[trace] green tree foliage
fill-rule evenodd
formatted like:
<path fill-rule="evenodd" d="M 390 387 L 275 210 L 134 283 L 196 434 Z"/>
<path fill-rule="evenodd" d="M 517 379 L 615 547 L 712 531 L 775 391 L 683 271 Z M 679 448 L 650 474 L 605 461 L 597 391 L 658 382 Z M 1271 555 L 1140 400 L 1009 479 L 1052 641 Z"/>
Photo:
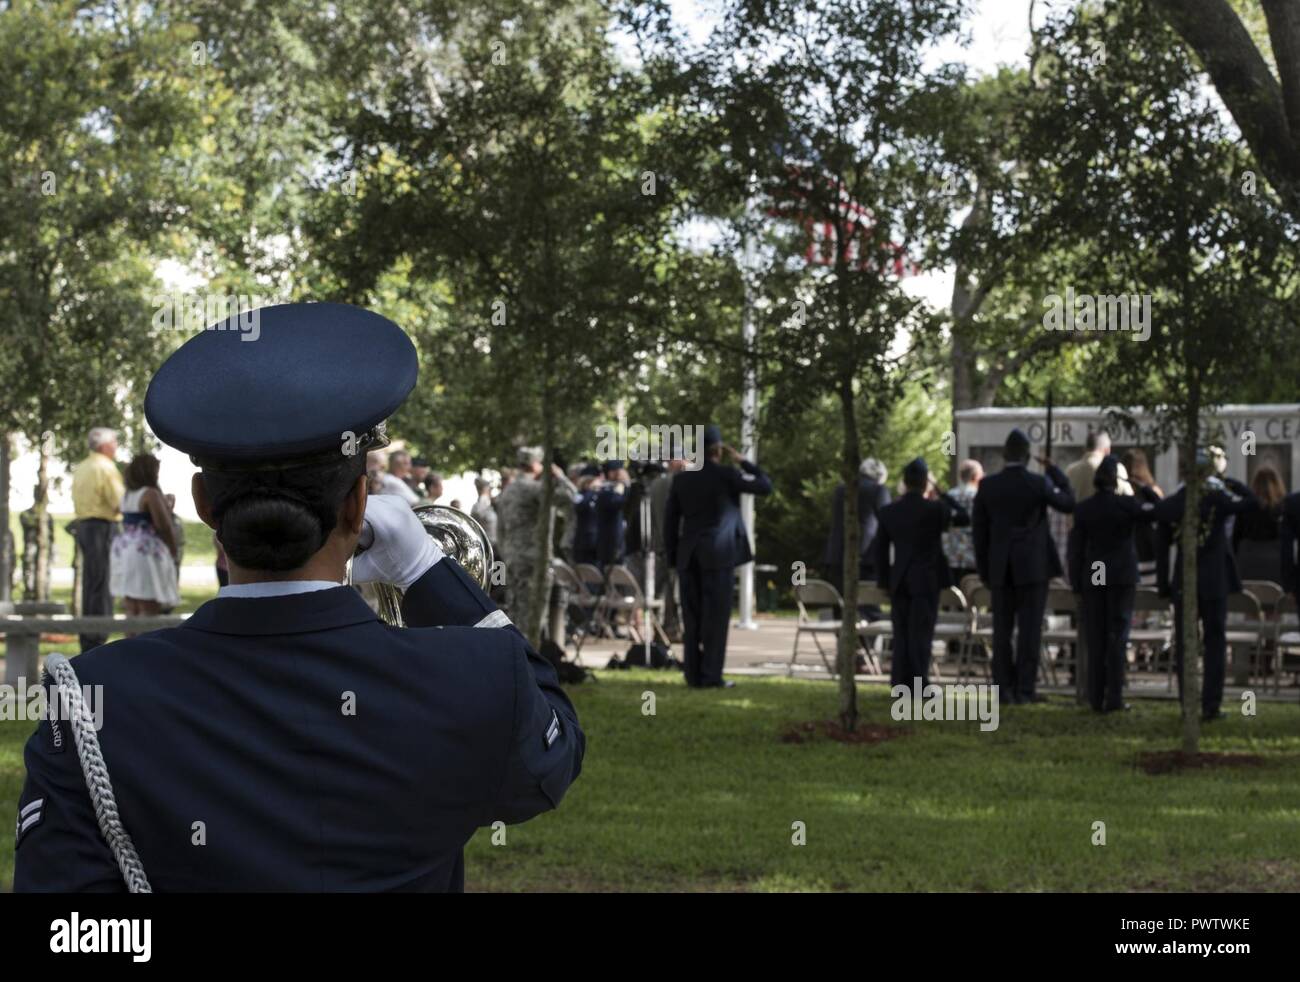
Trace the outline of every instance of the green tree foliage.
<path fill-rule="evenodd" d="M 190 210 L 183 233 L 172 244 L 173 252 L 189 271 L 205 280 L 204 291 L 272 300 L 306 299 L 318 276 L 302 225 L 316 175 L 336 131 L 327 109 L 337 91 L 330 70 L 342 47 L 354 54 L 356 11 L 293 0 L 268 4 L 252 0 L 167 0 L 162 6 L 189 26 L 190 38 L 175 70 L 195 87 L 204 107 L 202 139 L 190 147 L 192 191 L 203 196 L 204 206 Z"/>
<path fill-rule="evenodd" d="M 922 2 L 906 6 L 863 0 L 830 6 L 809 2 L 735 5 L 690 68 L 707 111 L 715 116 L 726 150 L 719 163 L 735 197 L 754 200 L 777 219 L 765 241 L 754 278 L 764 323 L 758 355 L 771 388 L 770 411 L 787 418 L 815 417 L 824 396 L 835 399 L 838 473 L 848 487 L 856 487 L 863 432 L 875 436 L 904 387 L 910 368 L 909 353 L 937 333 L 922 303 L 900 288 L 900 273 L 947 217 L 937 195 L 939 165 L 936 142 L 926 136 L 922 122 L 940 110 L 955 75 L 950 68 L 927 69 L 924 54 L 931 43 L 957 30 L 960 5 Z M 859 646 L 853 617 L 846 617 L 839 641 L 840 719 L 847 728 L 855 726 L 858 713 L 853 661 Z M 856 494 L 845 495 L 843 591 L 851 599 L 857 593 L 859 538 Z M 735 202 L 742 223 L 754 221 L 753 209 Z M 824 229 L 826 241 L 810 243 L 809 231 Z M 810 244 L 817 260 L 807 261 Z"/>
<path fill-rule="evenodd" d="M 1292 0 L 1151 0 L 1145 10 L 1153 36 L 1160 36 L 1162 22 L 1172 26 L 1190 51 L 1196 55 L 1242 135 L 1255 166 L 1270 183 L 1277 198 L 1293 219 L 1300 220 L 1300 7 Z"/>
<path fill-rule="evenodd" d="M 36 507 L 41 535 L 38 568 L 47 554 L 45 465 L 51 452 L 73 458 L 82 455 L 86 430 L 93 425 L 126 426 L 137 444 L 143 426 L 137 407 L 161 340 L 152 329 L 153 253 L 165 233 L 184 219 L 190 199 L 186 149 L 198 138 L 201 108 L 188 76 L 180 68 L 192 31 L 155 8 L 133 4 L 18 1 L 0 11 L 0 53 L 9 81 L 0 91 L 0 286 L 0 429 L 21 434 L 42 455 Z"/>
<path fill-rule="evenodd" d="M 1041 297 L 1079 261 L 1080 245 L 1060 245 L 1029 234 L 1038 216 L 1027 207 L 1041 197 L 1070 193 L 1053 170 L 1032 166 L 1018 137 L 1018 120 L 1033 86 L 1027 71 L 1006 69 L 959 87 L 950 111 L 933 120 L 949 171 L 943 186 L 953 205 L 966 209 L 960 224 L 951 235 L 933 240 L 931 263 L 950 262 L 954 271 L 947 364 L 954 411 L 997 404 L 1041 403 L 1048 382 L 1070 374 L 1059 370 L 1077 356 L 1068 349 L 1079 336 L 1034 330 L 1041 318 Z M 1057 385 L 1057 403 L 1068 400 L 1063 385 Z"/>
<path fill-rule="evenodd" d="M 422 62 L 407 58 L 379 78 L 372 73 L 354 85 L 343 114 L 345 141 L 332 162 L 310 230 L 324 262 L 350 294 L 369 292 L 393 263 L 409 261 L 409 279 L 442 286 L 442 311 L 413 327 L 422 358 L 442 383 L 442 398 L 420 397 L 421 418 L 402 416 L 403 430 L 427 448 L 441 432 L 453 430 L 479 454 L 499 453 L 507 443 L 542 443 L 550 454 L 560 437 L 591 421 L 593 402 L 618 390 L 650 346 L 654 321 L 672 310 L 658 296 L 673 249 L 674 189 L 655 169 L 654 135 L 645 80 L 619 65 L 606 32 L 608 16 L 598 5 L 578 3 L 558 8 L 517 0 L 460 7 L 449 21 L 443 5 L 402 5 L 401 12 L 376 5 L 395 33 L 385 50 L 429 52 Z M 550 553 L 550 516 L 544 509 L 537 532 L 541 558 L 532 596 L 540 600 Z M 534 623 L 520 627 L 535 640 L 544 604 L 533 602 Z M 355 194 L 339 192 L 355 173 Z"/>

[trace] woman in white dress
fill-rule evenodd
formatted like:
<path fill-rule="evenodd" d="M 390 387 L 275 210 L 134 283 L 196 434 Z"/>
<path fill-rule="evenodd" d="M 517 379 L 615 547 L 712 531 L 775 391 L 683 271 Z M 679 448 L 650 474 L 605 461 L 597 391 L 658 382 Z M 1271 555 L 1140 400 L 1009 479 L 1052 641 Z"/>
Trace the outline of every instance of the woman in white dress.
<path fill-rule="evenodd" d="M 122 499 L 123 530 L 113 541 L 111 552 L 110 587 L 112 595 L 123 600 L 125 612 L 130 616 L 150 616 L 179 603 L 176 569 L 176 545 L 169 508 L 158 486 L 159 462 L 152 454 L 141 454 L 134 457 L 124 473 L 126 491 Z"/>

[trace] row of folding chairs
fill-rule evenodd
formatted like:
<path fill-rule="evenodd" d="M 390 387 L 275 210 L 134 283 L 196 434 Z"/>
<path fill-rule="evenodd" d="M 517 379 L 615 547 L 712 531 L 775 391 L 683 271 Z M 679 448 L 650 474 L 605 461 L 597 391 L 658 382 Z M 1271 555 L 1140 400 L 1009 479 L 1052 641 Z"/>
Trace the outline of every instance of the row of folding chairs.
<path fill-rule="evenodd" d="M 815 579 L 794 588 L 798 614 L 796 632 L 788 672 L 792 673 L 798 658 L 800 642 L 804 635 L 811 637 L 824 666 L 831 675 L 837 674 L 834 665 L 838 636 L 843 626 L 845 606 L 839 591 L 828 581 Z M 968 662 L 967 648 L 972 642 L 970 617 L 966 600 L 958 590 L 950 587 L 940 593 L 935 640 L 957 645 L 959 666 Z M 888 617 L 874 619 L 857 618 L 854 627 L 860 650 L 869 671 L 882 675 L 882 659 L 892 641 L 892 625 Z M 885 607 L 891 602 L 888 593 L 872 582 L 860 582 L 855 609 L 862 607 Z M 937 659 L 931 666 L 935 678 L 942 678 L 942 669 Z M 829 611 L 831 618 L 822 617 Z"/>
<path fill-rule="evenodd" d="M 1255 675 L 1270 676 L 1274 691 L 1279 691 L 1282 675 L 1289 671 L 1300 675 L 1300 630 L 1295 599 L 1271 581 L 1246 581 L 1243 591 L 1229 596 L 1227 642 L 1231 650 L 1244 653 Z M 971 676 L 977 668 L 990 675 L 992 642 L 992 593 L 976 576 L 966 576 L 959 589 L 949 587 L 940 593 L 935 642 L 942 642 L 943 653 L 933 661 L 935 677 L 942 677 L 941 663 L 954 658 L 959 682 Z M 838 590 L 826 580 L 814 580 L 795 588 L 798 620 L 789 669 L 792 673 L 804 634 L 812 638 L 826 670 L 833 675 L 835 640 L 843 623 L 845 604 Z M 1078 649 L 1079 611 L 1077 595 L 1060 579 L 1049 585 L 1042 636 L 1043 656 L 1039 664 L 1044 681 L 1059 683 L 1058 671 L 1073 670 Z M 1175 682 L 1173 604 L 1151 587 L 1141 586 L 1135 591 L 1134 620 L 1129 639 L 1131 646 L 1145 645 L 1166 659 L 1167 684 L 1171 690 Z M 887 618 L 874 620 L 858 619 L 855 629 L 870 670 L 880 674 L 880 657 L 892 638 L 892 626 Z M 856 608 L 888 606 L 890 596 L 874 583 L 864 582 L 859 584 Z M 830 657 L 821 642 L 829 637 Z M 820 619 L 827 610 L 832 611 L 832 619 Z"/>
<path fill-rule="evenodd" d="M 625 627 L 634 643 L 644 643 L 645 638 L 637 624 L 635 613 L 649 607 L 655 634 L 664 645 L 669 643 L 661 625 L 664 601 L 654 596 L 649 601 L 632 571 L 622 564 L 611 566 L 603 571 L 593 564 L 583 563 L 571 565 L 556 557 L 552 562 L 554 582 L 568 594 L 571 629 L 570 634 L 579 656 L 584 642 L 593 637 L 615 637 L 618 629 Z"/>
<path fill-rule="evenodd" d="M 1286 594 L 1280 584 L 1264 580 L 1247 580 L 1240 591 L 1227 596 L 1226 643 L 1233 657 L 1229 668 L 1241 661 L 1247 682 L 1253 676 L 1277 692 L 1286 671 L 1300 672 L 1300 665 L 1290 659 L 1300 651 L 1300 633 L 1297 622 L 1295 598 Z M 1139 586 L 1135 592 L 1134 621 L 1129 637 L 1131 647 L 1144 645 L 1164 658 L 1168 690 L 1173 690 L 1176 683 L 1176 660 L 1174 656 L 1175 608 L 1170 599 L 1161 597 L 1155 587 Z M 1050 586 L 1046 612 L 1049 623 L 1043 634 L 1043 644 L 1054 646 L 1055 652 L 1045 652 L 1044 664 L 1051 672 L 1060 660 L 1052 655 L 1075 650 L 1075 632 L 1079 622 L 1078 596 L 1059 579 Z M 985 610 L 992 597 L 974 576 L 963 579 L 963 586 L 972 591 L 971 607 Z"/>
<path fill-rule="evenodd" d="M 1288 665 L 1287 656 L 1300 648 L 1300 634 L 1296 633 L 1295 599 L 1286 595 L 1280 585 L 1271 581 L 1253 580 L 1244 582 L 1242 591 L 1229 595 L 1227 602 L 1228 620 L 1226 638 L 1230 651 L 1243 653 L 1247 663 L 1262 680 L 1270 675 L 1274 691 L 1278 691 L 1283 673 L 1300 667 Z M 1057 666 L 1071 667 L 1076 648 L 1079 619 L 1078 596 L 1059 578 L 1049 586 L 1042 639 L 1045 655 L 1040 664 L 1055 682 Z M 1170 599 L 1161 597 L 1154 587 L 1138 586 L 1134 600 L 1134 622 L 1128 639 L 1132 647 L 1144 645 L 1164 657 L 1168 689 L 1174 689 L 1176 664 L 1173 654 L 1175 609 Z M 962 588 L 977 620 L 987 615 L 991 637 L 991 592 L 972 574 L 962 580 Z"/>

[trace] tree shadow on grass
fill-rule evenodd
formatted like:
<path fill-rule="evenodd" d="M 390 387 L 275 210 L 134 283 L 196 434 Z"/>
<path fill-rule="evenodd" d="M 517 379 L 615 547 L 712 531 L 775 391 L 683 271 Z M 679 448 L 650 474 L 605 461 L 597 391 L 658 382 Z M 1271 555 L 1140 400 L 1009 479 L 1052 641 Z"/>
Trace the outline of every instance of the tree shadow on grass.
<path fill-rule="evenodd" d="M 829 739 L 840 743 L 872 745 L 907 735 L 912 731 L 908 728 L 861 722 L 850 732 L 835 720 L 824 720 L 788 724 L 780 730 L 780 742 L 795 744 L 811 742 L 818 739 Z"/>
<path fill-rule="evenodd" d="M 1266 758 L 1259 754 L 1201 752 L 1190 755 L 1181 750 L 1140 752 L 1137 756 L 1138 765 L 1146 774 L 1159 775 L 1194 769 L 1257 767 L 1266 763 Z"/>

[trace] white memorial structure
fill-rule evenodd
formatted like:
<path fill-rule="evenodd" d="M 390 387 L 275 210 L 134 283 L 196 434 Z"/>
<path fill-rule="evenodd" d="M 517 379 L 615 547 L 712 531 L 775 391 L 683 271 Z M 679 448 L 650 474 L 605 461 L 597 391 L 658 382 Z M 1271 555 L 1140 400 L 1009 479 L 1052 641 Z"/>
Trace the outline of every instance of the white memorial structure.
<path fill-rule="evenodd" d="M 1229 475 L 1249 484 L 1259 466 L 1269 465 L 1279 473 L 1289 493 L 1300 488 L 1300 404 L 1270 404 L 1262 405 L 1226 405 L 1202 417 L 1202 445 L 1218 445 L 1226 451 Z M 1083 455 L 1088 433 L 1103 428 L 1111 434 L 1113 453 L 1120 457 L 1129 448 L 1140 447 L 1147 453 L 1156 481 L 1167 494 L 1178 486 L 1177 449 L 1173 446 L 1161 448 L 1151 416 L 1136 412 L 1130 413 L 1137 427 L 1129 430 L 1112 419 L 1103 407 L 1054 407 L 1052 415 L 1052 458 L 1062 469 Z M 1011 428 L 1018 427 L 1030 437 L 1034 456 L 1043 454 L 1046 435 L 1047 413 L 1045 407 L 987 408 L 956 411 L 956 460 L 975 458 L 990 472 L 1002 469 L 1002 445 Z"/>

